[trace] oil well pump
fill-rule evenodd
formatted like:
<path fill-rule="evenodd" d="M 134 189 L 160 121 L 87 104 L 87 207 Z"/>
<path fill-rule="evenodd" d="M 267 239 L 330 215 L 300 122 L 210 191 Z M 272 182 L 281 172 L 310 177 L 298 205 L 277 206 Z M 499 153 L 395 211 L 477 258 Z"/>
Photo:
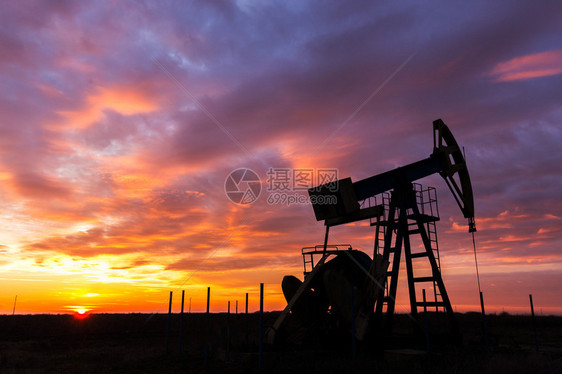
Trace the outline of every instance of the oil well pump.
<path fill-rule="evenodd" d="M 316 219 L 325 223 L 325 235 L 323 245 L 303 248 L 304 282 L 293 276 L 285 276 L 281 285 L 288 304 L 266 335 L 266 340 L 273 344 L 287 317 L 292 314 L 308 323 L 317 321 L 327 314 L 335 316 L 342 326 L 348 326 L 359 341 L 374 334 L 390 334 L 392 327 L 401 259 L 404 258 L 408 285 L 410 316 L 417 321 L 420 309 L 434 308 L 438 311 L 444 311 L 449 321 L 449 331 L 458 337 L 458 329 L 452 306 L 441 275 L 440 263 L 435 224 L 439 219 L 435 189 L 430 187 L 426 188 L 415 182 L 425 177 L 438 173 L 443 177 L 463 215 L 468 221 L 468 232 L 475 232 L 473 192 L 464 156 L 452 133 L 442 120 L 433 121 L 433 151 L 428 158 L 376 175 L 354 182 L 349 177 L 308 189 Z M 375 232 L 373 257 L 348 245 L 329 245 L 329 236 L 331 227 L 368 219 Z M 432 289 L 431 301 L 425 297 L 425 288 Z M 412 239 L 421 240 L 421 245 L 413 246 Z M 422 276 L 417 270 L 424 267 Z M 423 286 L 423 296 L 419 292 Z"/>

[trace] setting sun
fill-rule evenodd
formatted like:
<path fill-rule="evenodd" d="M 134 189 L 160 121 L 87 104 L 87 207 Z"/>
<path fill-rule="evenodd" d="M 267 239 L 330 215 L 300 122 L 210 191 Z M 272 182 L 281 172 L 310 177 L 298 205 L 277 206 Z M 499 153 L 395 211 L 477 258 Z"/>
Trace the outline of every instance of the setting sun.
<path fill-rule="evenodd" d="M 83 319 L 89 316 L 90 314 L 91 309 L 86 307 L 78 306 L 71 309 L 74 313 L 74 317 L 77 319 Z"/>

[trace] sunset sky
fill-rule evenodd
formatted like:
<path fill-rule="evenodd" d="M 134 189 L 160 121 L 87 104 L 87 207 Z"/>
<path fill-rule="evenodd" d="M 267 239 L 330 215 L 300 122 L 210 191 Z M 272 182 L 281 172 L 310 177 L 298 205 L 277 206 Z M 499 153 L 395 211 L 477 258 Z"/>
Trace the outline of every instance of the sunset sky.
<path fill-rule="evenodd" d="M 285 273 L 302 277 L 301 247 L 322 243 L 324 229 L 307 203 L 281 204 L 269 199 L 268 170 L 336 169 L 339 178 L 351 177 L 355 181 L 428 157 L 432 150 L 432 120 L 442 118 L 465 151 L 474 191 L 477 229 L 476 240 L 482 289 L 488 312 L 528 313 L 528 296 L 532 292 L 537 312 L 562 314 L 562 41 L 562 2 L 502 2 L 375 2 L 214 0 L 210 1 L 3 1 L 0 14 L 0 313 L 11 314 L 17 294 L 16 313 L 63 313 L 79 309 L 97 312 L 166 312 L 169 291 L 174 291 L 174 310 L 178 309 L 180 290 L 185 290 L 193 311 L 204 311 L 207 285 L 212 287 L 211 311 L 218 312 L 250 293 L 250 311 L 258 309 L 259 282 L 265 283 L 265 308 L 273 311 L 285 307 L 280 284 Z M 454 308 L 460 312 L 480 309 L 472 240 L 463 217 L 441 176 L 435 175 L 420 181 L 437 188 L 441 218 L 438 229 L 444 280 Z M 224 191 L 228 173 L 240 168 L 255 170 L 263 185 L 255 203 L 242 205 L 231 202 Z M 365 222 L 332 229 L 332 243 L 348 243 L 372 255 L 373 229 Z M 399 283 L 397 312 L 407 312 L 406 282 Z"/>

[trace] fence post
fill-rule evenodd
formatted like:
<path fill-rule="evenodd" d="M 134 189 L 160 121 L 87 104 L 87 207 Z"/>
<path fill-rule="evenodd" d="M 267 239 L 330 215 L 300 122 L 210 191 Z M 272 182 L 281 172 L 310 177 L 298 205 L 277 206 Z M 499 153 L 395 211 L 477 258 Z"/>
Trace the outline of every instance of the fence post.
<path fill-rule="evenodd" d="M 531 311 L 532 323 L 534 335 L 536 351 L 537 353 L 539 350 L 538 338 L 537 336 L 536 323 L 533 303 L 532 294 L 529 294 L 530 303 Z"/>
<path fill-rule="evenodd" d="M 247 348 L 248 344 L 248 317 L 249 319 L 248 312 L 248 293 L 246 293 L 245 296 L 245 345 Z"/>
<path fill-rule="evenodd" d="M 210 336 L 209 338 L 210 332 L 209 323 L 210 301 L 210 287 L 208 287 L 207 290 L 207 296 L 206 317 L 205 321 L 206 329 L 206 337 L 204 353 L 204 362 L 207 369 L 208 369 L 207 365 L 208 365 L 210 345 Z"/>
<path fill-rule="evenodd" d="M 482 325 L 484 336 L 486 348 L 487 353 L 490 353 L 490 349 L 489 344 L 487 326 L 486 321 L 486 317 L 484 304 L 483 295 L 482 291 L 480 291 L 480 300 L 482 316 Z"/>
<path fill-rule="evenodd" d="M 166 335 L 166 355 L 170 354 L 169 353 L 169 342 L 170 338 L 171 318 L 172 298 L 173 293 L 174 292 L 170 291 L 169 296 L 169 300 L 168 317 Z"/>
<path fill-rule="evenodd" d="M 260 283 L 260 301 L 259 324 L 259 352 L 258 371 L 262 373 L 263 363 L 263 337 L 264 333 L 263 318 L 263 312 L 264 290 L 264 283 Z"/>
<path fill-rule="evenodd" d="M 426 348 L 427 354 L 428 356 L 430 353 L 430 347 L 429 328 L 429 324 L 427 312 L 426 289 L 422 289 L 423 300 L 424 308 L 425 331 L 426 344 Z"/>
<path fill-rule="evenodd" d="M 230 346 L 230 309 L 231 303 L 232 302 L 228 301 L 227 315 L 226 334 L 226 357 L 227 361 L 229 360 Z"/>
<path fill-rule="evenodd" d="M 351 285 L 351 327 L 352 349 L 352 360 L 354 365 L 356 361 L 356 343 L 355 324 L 355 320 L 354 299 L 354 287 L 355 286 Z"/>
<path fill-rule="evenodd" d="M 185 290 L 182 290 L 181 306 L 180 319 L 179 339 L 178 342 L 178 357 L 181 357 L 182 344 L 183 332 L 183 324 L 184 312 L 184 308 Z"/>
<path fill-rule="evenodd" d="M 209 320 L 210 304 L 210 287 L 208 287 L 207 290 L 207 297 L 206 314 L 206 322 L 208 325 Z"/>

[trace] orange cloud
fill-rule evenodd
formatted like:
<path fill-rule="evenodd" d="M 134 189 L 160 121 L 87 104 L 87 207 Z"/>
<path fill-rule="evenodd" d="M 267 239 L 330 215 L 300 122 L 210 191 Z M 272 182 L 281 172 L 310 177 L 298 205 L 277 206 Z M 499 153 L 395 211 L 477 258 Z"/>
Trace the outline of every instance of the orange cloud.
<path fill-rule="evenodd" d="M 112 87 L 103 87 L 97 86 L 93 93 L 87 96 L 86 103 L 81 110 L 73 111 L 59 111 L 58 113 L 62 115 L 68 119 L 72 127 L 84 128 L 101 119 L 105 110 L 111 110 L 124 115 L 132 115 L 152 112 L 158 108 L 154 98 L 151 97 L 139 87 L 118 86 Z"/>
<path fill-rule="evenodd" d="M 10 176 L 5 173 L 1 175 L 1 178 L 7 178 L 11 177 L 11 183 L 16 191 L 23 196 L 30 197 L 55 198 L 61 199 L 66 198 L 71 194 L 70 188 L 59 179 L 50 176 L 46 174 L 30 172 L 23 172 Z"/>
<path fill-rule="evenodd" d="M 526 241 L 532 239 L 532 237 L 526 236 L 522 236 L 509 235 L 505 236 L 501 236 L 499 239 L 503 242 L 509 242 Z"/>
<path fill-rule="evenodd" d="M 562 49 L 558 49 L 514 58 L 510 60 L 503 62 L 497 64 L 490 73 L 490 75 L 496 76 L 495 80 L 500 82 L 522 80 L 562 74 Z"/>
<path fill-rule="evenodd" d="M 528 215 L 524 214 L 517 214 L 517 208 L 515 212 L 511 212 L 507 210 L 500 213 L 494 217 L 478 217 L 476 220 L 477 227 L 479 231 L 497 229 L 508 229 L 513 228 L 514 223 L 528 218 Z M 452 223 L 452 232 L 466 232 L 466 225 L 464 222 L 458 223 L 451 218 L 449 219 Z"/>

